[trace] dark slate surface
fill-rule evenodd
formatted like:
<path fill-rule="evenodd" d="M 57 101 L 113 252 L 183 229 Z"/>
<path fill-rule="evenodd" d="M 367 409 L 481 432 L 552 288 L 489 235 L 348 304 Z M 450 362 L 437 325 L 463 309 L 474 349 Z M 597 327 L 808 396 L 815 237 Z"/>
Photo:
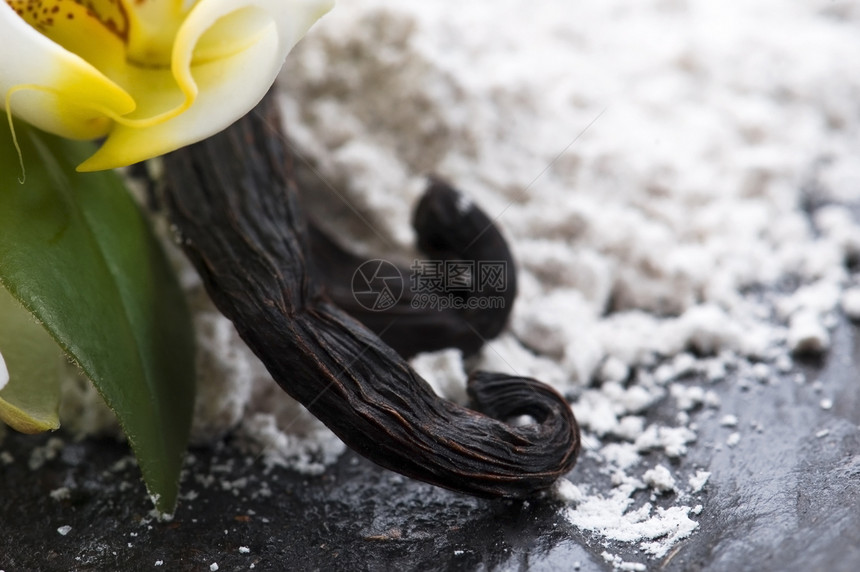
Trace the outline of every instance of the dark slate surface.
<path fill-rule="evenodd" d="M 401 478 L 348 453 L 324 475 L 310 478 L 277 468 L 267 471 L 260 459 L 248 459 L 228 442 L 214 449 L 195 450 L 183 481 L 184 500 L 171 522 L 160 522 L 149 516 L 151 506 L 125 445 L 105 440 L 74 441 L 59 433 L 68 446 L 36 472 L 27 467 L 31 449 L 53 437 L 8 435 L 1 446 L 15 461 L 0 461 L 0 570 L 209 570 L 214 562 L 223 570 L 346 570 L 571 570 L 578 562 L 581 570 L 611 570 L 601 555 L 605 549 L 629 562 L 645 562 L 651 570 L 860 570 L 860 372 L 857 328 L 844 322 L 835 331 L 833 349 L 821 363 L 802 366 L 808 380 L 801 384 L 788 377 L 765 384 L 743 385 L 730 378 L 711 387 L 723 399 L 720 410 L 696 410 L 691 416 L 698 426 L 698 440 L 680 461 L 649 458 L 689 473 L 693 466 L 713 473 L 698 501 L 704 506 L 697 531 L 660 560 L 649 560 L 633 545 L 610 542 L 572 527 L 560 514 L 561 505 L 545 497 L 525 503 L 474 499 Z M 573 482 L 601 482 L 598 465 L 586 455 L 569 477 Z M 737 415 L 742 438 L 735 448 L 723 445 L 730 430 L 718 423 L 724 412 Z M 69 488 L 69 499 L 55 500 L 49 494 L 60 486 Z M 674 412 L 673 407 L 656 407 L 648 414 L 655 419 Z M 818 405 L 823 397 L 832 397 L 835 407 L 826 411 Z M 677 503 L 671 496 L 656 502 L 669 506 Z M 65 537 L 56 531 L 64 524 L 72 528 Z"/>

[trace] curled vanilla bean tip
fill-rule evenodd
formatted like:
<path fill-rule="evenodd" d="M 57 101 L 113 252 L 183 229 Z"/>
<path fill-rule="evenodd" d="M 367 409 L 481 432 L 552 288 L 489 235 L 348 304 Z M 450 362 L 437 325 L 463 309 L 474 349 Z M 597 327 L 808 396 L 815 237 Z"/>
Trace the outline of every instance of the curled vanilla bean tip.
<path fill-rule="evenodd" d="M 181 243 L 220 311 L 232 321 L 243 339 L 261 360 L 279 385 L 313 413 L 350 447 L 384 467 L 427 482 L 474 495 L 493 497 L 524 497 L 546 488 L 574 465 L 579 447 L 579 432 L 569 406 L 559 394 L 537 381 L 494 374 L 476 374 L 470 384 L 472 395 L 483 414 L 438 397 L 393 348 L 331 301 L 311 259 L 309 233 L 297 198 L 274 104 L 267 96 L 256 110 L 220 134 L 165 157 L 165 203 L 182 239 Z M 504 421 L 518 414 L 530 415 L 536 423 L 517 427 Z"/>
<path fill-rule="evenodd" d="M 484 344 L 502 331 L 512 310 L 517 290 L 516 268 L 508 245 L 493 221 L 468 197 L 438 177 L 431 177 L 426 191 L 416 206 L 412 221 L 417 237 L 417 245 L 427 259 L 415 262 L 411 268 L 397 267 L 403 288 L 396 302 L 383 309 L 366 306 L 357 299 L 352 288 L 355 271 L 368 261 L 350 253 L 312 223 L 310 230 L 311 247 L 318 275 L 325 284 L 328 294 L 339 306 L 379 335 L 387 343 L 405 357 L 452 347 L 459 348 L 467 356 L 477 352 Z M 458 267 L 467 274 L 465 284 L 450 285 L 445 282 Z"/>

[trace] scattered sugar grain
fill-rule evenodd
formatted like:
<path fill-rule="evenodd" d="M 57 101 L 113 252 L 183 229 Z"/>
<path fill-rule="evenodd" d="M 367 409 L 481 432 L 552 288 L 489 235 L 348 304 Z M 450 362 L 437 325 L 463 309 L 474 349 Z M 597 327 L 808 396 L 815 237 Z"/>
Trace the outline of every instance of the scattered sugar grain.
<path fill-rule="evenodd" d="M 665 493 L 674 492 L 676 488 L 675 480 L 670 471 L 664 465 L 658 465 L 651 469 L 645 472 L 643 476 L 643 481 L 650 487 L 659 493 Z"/>
<path fill-rule="evenodd" d="M 553 485 L 551 494 L 558 500 L 570 504 L 574 504 L 580 502 L 584 497 L 584 496 L 581 490 L 569 480 L 565 478 L 560 478 Z"/>
<path fill-rule="evenodd" d="M 785 354 L 780 354 L 776 359 L 774 365 L 777 371 L 784 374 L 790 372 L 793 367 L 793 363 L 789 356 Z"/>
<path fill-rule="evenodd" d="M 31 452 L 28 464 L 29 468 L 34 471 L 39 469 L 47 462 L 55 459 L 64 446 L 64 441 L 56 437 L 52 437 L 47 441 L 45 445 L 34 447 Z"/>
<path fill-rule="evenodd" d="M 617 383 L 625 381 L 629 377 L 630 371 L 629 367 L 621 360 L 614 356 L 609 356 L 604 362 L 599 371 L 598 378 L 604 382 L 615 382 Z"/>
<path fill-rule="evenodd" d="M 345 445 L 320 423 L 316 421 L 307 424 L 304 429 L 304 436 L 284 431 L 279 423 L 279 416 L 268 413 L 249 414 L 242 422 L 238 432 L 249 454 L 261 454 L 267 466 L 284 466 L 305 474 L 319 475 L 340 456 L 345 449 Z"/>
<path fill-rule="evenodd" d="M 821 319 L 815 312 L 804 310 L 792 316 L 790 323 L 788 337 L 788 345 L 792 352 L 800 354 L 806 353 L 819 354 L 830 348 L 830 337 L 826 327 L 822 324 Z"/>
<path fill-rule="evenodd" d="M 702 491 L 711 476 L 710 472 L 698 469 L 696 473 L 688 478 L 688 492 L 691 494 L 696 494 Z"/>
<path fill-rule="evenodd" d="M 741 437 L 740 432 L 732 432 L 726 440 L 726 444 L 730 447 L 734 447 L 739 444 Z"/>
<path fill-rule="evenodd" d="M 860 287 L 853 287 L 843 292 L 841 298 L 841 306 L 846 315 L 852 320 L 856 321 L 860 321 Z"/>
<path fill-rule="evenodd" d="M 687 386 L 680 383 L 673 383 L 670 388 L 670 394 L 675 398 L 677 407 L 683 411 L 688 411 L 697 407 L 703 403 L 705 398 L 705 390 L 700 386 L 695 385 L 691 386 Z"/>
<path fill-rule="evenodd" d="M 467 402 L 466 385 L 467 376 L 463 366 L 463 355 L 459 349 L 447 349 L 436 352 L 419 354 L 411 359 L 410 363 L 417 373 L 422 376 L 439 395 L 443 395 L 463 405 Z"/>
<path fill-rule="evenodd" d="M 643 572 L 647 569 L 646 565 L 641 563 L 624 561 L 620 556 L 612 554 L 605 550 L 601 555 L 604 560 L 605 561 L 611 564 L 614 570 L 628 571 L 633 572 Z"/>
<path fill-rule="evenodd" d="M 716 392 L 712 390 L 709 390 L 705 392 L 703 403 L 708 407 L 713 408 L 719 408 L 722 404 L 722 400 Z"/>
<path fill-rule="evenodd" d="M 629 442 L 634 442 L 643 432 L 645 424 L 645 418 L 641 416 L 627 415 L 618 420 L 617 425 L 613 428 L 612 433 L 617 436 Z"/>
<path fill-rule="evenodd" d="M 634 443 L 610 443 L 601 448 L 600 453 L 603 461 L 609 463 L 622 470 L 626 470 L 638 464 L 642 459 L 638 449 Z"/>
<path fill-rule="evenodd" d="M 820 408 L 824 410 L 828 410 L 832 409 L 834 404 L 833 400 L 828 398 L 823 398 L 825 399 L 820 400 L 819 404 Z"/>
<path fill-rule="evenodd" d="M 59 487 L 59 488 L 52 490 L 49 494 L 52 499 L 59 501 L 68 500 L 71 496 L 71 492 L 69 488 L 65 487 Z"/>
<path fill-rule="evenodd" d="M 636 385 L 626 388 L 616 383 L 606 383 L 602 388 L 603 392 L 625 413 L 638 413 L 644 410 L 656 401 L 663 395 L 662 391 L 653 391 L 646 388 L 641 385 Z"/>
<path fill-rule="evenodd" d="M 685 455 L 687 451 L 687 444 L 696 441 L 696 433 L 687 427 L 671 427 L 654 425 L 652 424 L 646 428 L 643 432 L 636 440 L 635 445 L 642 451 L 656 449 L 662 449 L 668 457 L 676 458 Z"/>
<path fill-rule="evenodd" d="M 770 365 L 760 362 L 753 365 L 752 370 L 752 375 L 761 382 L 766 382 L 772 377 L 773 371 Z"/>
<path fill-rule="evenodd" d="M 712 383 L 723 380 L 728 374 L 725 363 L 720 360 L 712 360 L 708 361 L 704 372 L 708 380 Z"/>
<path fill-rule="evenodd" d="M 65 536 L 69 534 L 69 533 L 72 529 L 72 527 L 68 525 L 64 525 L 57 528 L 57 531 L 60 535 Z"/>
<path fill-rule="evenodd" d="M 646 486 L 644 482 L 628 474 L 623 469 L 617 469 L 611 472 L 611 482 L 614 487 L 619 487 L 623 485 L 630 486 L 635 490 L 644 489 Z"/>

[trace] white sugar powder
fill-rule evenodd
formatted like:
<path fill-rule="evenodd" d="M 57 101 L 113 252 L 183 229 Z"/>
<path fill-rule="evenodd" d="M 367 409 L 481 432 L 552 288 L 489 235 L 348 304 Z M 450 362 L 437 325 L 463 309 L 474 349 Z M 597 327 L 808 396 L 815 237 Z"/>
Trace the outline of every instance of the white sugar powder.
<path fill-rule="evenodd" d="M 632 496 L 637 488 L 636 484 L 625 483 L 612 489 L 608 496 L 592 495 L 588 496 L 574 508 L 567 509 L 567 518 L 578 527 L 595 532 L 608 539 L 639 544 L 639 548 L 653 557 L 662 557 L 671 545 L 678 540 L 685 538 L 695 530 L 697 523 L 689 518 L 690 507 L 653 508 L 650 502 L 631 510 L 633 502 Z"/>
<path fill-rule="evenodd" d="M 690 419 L 702 407 L 719 407 L 719 398 L 706 386 L 732 377 L 746 384 L 767 383 L 791 368 L 791 352 L 827 352 L 834 313 L 841 307 L 854 318 L 860 316 L 860 285 L 853 283 L 844 262 L 860 254 L 860 229 L 846 205 L 860 197 L 860 112 L 860 59 L 844 55 L 860 53 L 859 14 L 845 2 L 761 0 L 753 3 L 700 0 L 658 0 L 573 3 L 566 0 L 454 1 L 342 0 L 291 54 L 281 83 L 287 128 L 296 146 L 326 180 L 308 199 L 311 210 L 324 209 L 330 232 L 362 254 L 411 256 L 410 214 L 430 172 L 450 180 L 494 218 L 510 242 L 519 266 L 519 293 L 510 326 L 468 366 L 536 377 L 579 396 L 573 407 L 583 429 L 587 455 L 603 465 L 615 485 L 602 491 L 569 484 L 557 490 L 572 525 L 659 557 L 696 529 L 699 512 L 675 483 L 687 482 L 690 494 L 700 491 L 709 475 L 684 464 L 684 455 L 698 440 Z M 298 469 L 318 473 L 341 452 L 343 445 L 282 393 L 201 294 L 199 283 L 188 277 L 200 340 L 202 381 L 195 419 L 195 439 L 205 441 L 237 427 L 251 448 Z M 417 357 L 413 363 L 448 397 L 462 401 L 466 366 L 457 351 Z M 657 404 L 675 408 L 675 422 L 645 423 L 645 415 Z M 810 216 L 802 208 L 809 187 L 831 204 Z M 647 486 L 660 494 L 654 504 L 634 502 L 633 493 Z M 679 460 L 654 466 L 646 450 Z M 608 553 L 614 567 L 640 569 Z M 353 208 L 374 226 L 371 230 L 351 214 Z"/>
<path fill-rule="evenodd" d="M 789 352 L 820 352 L 829 349 L 830 316 L 838 307 L 859 308 L 860 295 L 844 294 L 848 274 L 843 261 L 860 251 L 860 230 L 847 209 L 838 206 L 817 212 L 813 221 L 800 209 L 802 188 L 811 182 L 835 202 L 855 199 L 860 191 L 860 168 L 852 157 L 860 138 L 856 99 L 860 89 L 860 63 L 839 55 L 860 51 L 860 40 L 821 1 L 718 4 L 703 0 L 639 2 L 634 10 L 621 0 L 577 5 L 561 0 L 412 3 L 343 0 L 292 56 L 284 80 L 286 119 L 292 136 L 322 174 L 391 243 L 407 250 L 412 240 L 408 216 L 428 172 L 447 177 L 498 220 L 519 261 L 521 287 L 509 331 L 484 351 L 476 366 L 538 377 L 562 389 L 601 380 L 602 385 L 582 391 L 573 407 L 595 455 L 623 476 L 608 494 L 568 494 L 570 522 L 611 539 L 642 543 L 642 549 L 657 556 L 696 527 L 687 506 L 631 508 L 629 470 L 660 492 L 676 489 L 677 477 L 687 478 L 693 492 L 701 489 L 709 474 L 684 468 L 677 476 L 664 466 L 641 470 L 640 453 L 652 449 L 680 459 L 698 437 L 681 414 L 677 426 L 645 424 L 641 415 L 669 394 L 680 412 L 719 406 L 719 397 L 693 380 L 721 381 L 733 369 L 750 382 L 763 383 L 790 369 Z M 417 358 L 417 366 L 435 365 L 434 386 L 459 399 L 462 374 L 448 356 Z M 746 289 L 783 283 L 789 276 L 801 287 L 766 297 L 744 295 Z M 372 233 L 354 223 L 333 228 L 352 243 Z"/>

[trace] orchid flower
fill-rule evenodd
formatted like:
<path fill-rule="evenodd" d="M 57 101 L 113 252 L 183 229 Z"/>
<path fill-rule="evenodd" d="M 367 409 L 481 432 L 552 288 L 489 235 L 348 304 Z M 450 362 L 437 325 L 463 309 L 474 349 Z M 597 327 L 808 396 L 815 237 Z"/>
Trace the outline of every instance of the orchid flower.
<path fill-rule="evenodd" d="M 5 110 L 8 126 L 0 122 L 0 303 L 0 350 L 0 420 L 23 432 L 38 432 L 57 428 L 62 371 L 54 366 L 61 354 L 79 366 L 116 415 L 137 458 L 144 479 L 160 512 L 171 512 L 175 506 L 183 455 L 190 433 L 195 384 L 193 326 L 181 287 L 145 216 L 112 169 L 152 158 L 212 136 L 253 110 L 274 82 L 287 54 L 315 22 L 332 7 L 333 0 L 0 0 L 0 108 Z M 16 179 L 14 160 L 18 158 L 21 176 Z M 97 146 L 72 140 L 98 140 Z M 15 117 L 32 125 L 16 125 Z"/>
<path fill-rule="evenodd" d="M 9 116 L 14 115 L 46 131 L 72 139 L 106 138 L 96 153 L 77 167 L 81 171 L 111 169 L 157 156 L 215 134 L 251 110 L 273 83 L 287 54 L 318 18 L 330 9 L 334 0 L 86 0 L 0 0 L 0 101 Z"/>

